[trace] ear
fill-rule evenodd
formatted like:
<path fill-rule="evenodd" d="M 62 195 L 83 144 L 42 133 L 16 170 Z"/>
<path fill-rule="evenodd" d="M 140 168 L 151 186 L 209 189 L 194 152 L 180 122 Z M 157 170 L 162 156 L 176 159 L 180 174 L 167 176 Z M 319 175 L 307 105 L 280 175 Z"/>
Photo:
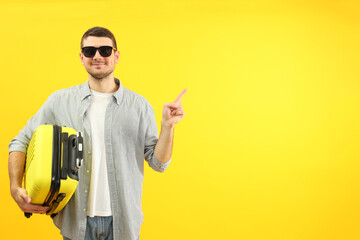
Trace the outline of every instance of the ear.
<path fill-rule="evenodd" d="M 117 50 L 116 49 L 115 56 L 115 63 L 117 64 L 119 62 L 120 52 Z"/>
<path fill-rule="evenodd" d="M 83 56 L 83 55 L 80 51 L 79 55 L 82 65 L 84 65 Z"/>

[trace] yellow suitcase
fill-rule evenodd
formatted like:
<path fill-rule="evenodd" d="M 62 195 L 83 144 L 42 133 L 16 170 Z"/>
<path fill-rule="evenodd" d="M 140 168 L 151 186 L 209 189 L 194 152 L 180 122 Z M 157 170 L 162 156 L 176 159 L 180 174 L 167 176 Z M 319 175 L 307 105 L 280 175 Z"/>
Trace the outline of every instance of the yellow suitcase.
<path fill-rule="evenodd" d="M 78 170 L 82 166 L 83 158 L 83 141 L 82 134 L 71 128 L 54 125 L 40 125 L 35 131 L 31 139 L 27 150 L 26 159 L 26 163 L 24 181 L 24 185 L 28 195 L 32 198 L 32 203 L 50 207 L 46 214 L 54 217 L 57 213 L 63 209 L 75 191 L 79 180 Z M 25 212 L 25 216 L 29 218 L 33 214 Z"/>

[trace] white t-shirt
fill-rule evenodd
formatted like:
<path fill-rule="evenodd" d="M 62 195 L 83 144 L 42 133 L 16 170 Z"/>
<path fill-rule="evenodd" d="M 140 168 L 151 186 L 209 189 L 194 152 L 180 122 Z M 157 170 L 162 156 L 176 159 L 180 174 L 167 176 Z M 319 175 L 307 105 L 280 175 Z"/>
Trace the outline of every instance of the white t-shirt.
<path fill-rule="evenodd" d="M 110 216 L 112 215 L 110 199 L 110 195 L 108 181 L 106 159 L 105 151 L 104 128 L 105 115 L 107 107 L 114 93 L 101 93 L 91 90 L 92 95 L 91 102 L 87 115 L 89 119 L 91 127 L 92 161 L 92 167 L 87 212 L 87 216 L 91 217 L 98 216 Z"/>

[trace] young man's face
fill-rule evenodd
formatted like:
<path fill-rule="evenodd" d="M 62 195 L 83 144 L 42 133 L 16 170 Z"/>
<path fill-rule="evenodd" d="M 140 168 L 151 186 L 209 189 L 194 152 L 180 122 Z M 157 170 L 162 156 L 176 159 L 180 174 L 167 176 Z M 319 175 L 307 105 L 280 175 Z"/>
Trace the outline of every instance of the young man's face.
<path fill-rule="evenodd" d="M 112 54 L 108 57 L 104 57 L 100 55 L 99 51 L 98 49 L 93 57 L 86 57 L 81 51 L 80 58 L 82 63 L 89 74 L 96 79 L 100 80 L 110 75 L 114 71 L 115 65 L 119 60 L 119 51 L 112 50 Z M 97 48 L 103 46 L 109 46 L 113 47 L 112 40 L 106 37 L 96 37 L 90 36 L 83 40 L 83 47 L 95 47 Z"/>

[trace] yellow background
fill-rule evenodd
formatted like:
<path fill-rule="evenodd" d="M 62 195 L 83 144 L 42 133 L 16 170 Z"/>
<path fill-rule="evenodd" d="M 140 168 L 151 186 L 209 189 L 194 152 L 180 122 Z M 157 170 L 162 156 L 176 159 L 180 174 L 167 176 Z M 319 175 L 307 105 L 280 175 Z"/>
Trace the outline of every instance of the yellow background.
<path fill-rule="evenodd" d="M 360 240 L 359 146 L 360 128 L 360 28 L 360 2 L 353 0 L 315 0 L 293 1 L 229 0 L 69 1 L 38 1 L 2 0 L 0 4 L 0 46 L 1 160 L 1 239 L 62 239 L 48 216 L 38 215 L 27 220 L 10 196 L 7 170 L 8 144 L 53 91 L 86 82 L 87 74 L 78 57 L 81 36 L 89 27 L 106 26 L 116 35 L 121 56 L 115 72 L 124 86 L 146 97 L 155 109 L 157 120 L 160 124 L 162 104 L 174 100 L 184 87 L 190 89 L 182 99 L 187 116 L 176 126 L 173 159 L 167 171 L 162 174 L 153 171 L 147 166 L 145 170 L 143 205 L 145 220 L 142 226 L 140 239 L 151 240 L 174 239 L 315 240 Z"/>

